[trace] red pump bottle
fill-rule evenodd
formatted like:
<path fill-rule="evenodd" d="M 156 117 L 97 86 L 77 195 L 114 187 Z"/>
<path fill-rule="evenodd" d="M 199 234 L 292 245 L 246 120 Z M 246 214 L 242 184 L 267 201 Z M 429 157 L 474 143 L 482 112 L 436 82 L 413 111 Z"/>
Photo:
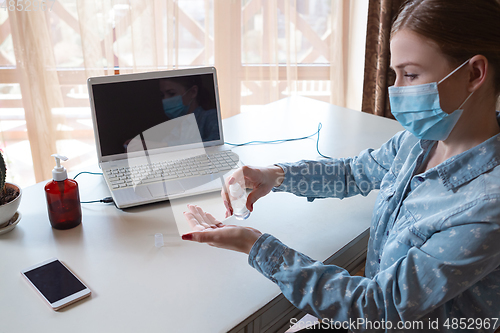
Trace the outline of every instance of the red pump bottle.
<path fill-rule="evenodd" d="M 45 185 L 45 194 L 47 202 L 48 215 L 52 227 L 56 229 L 69 229 L 78 226 L 82 220 L 82 215 L 78 188 L 78 184 L 75 180 L 67 178 L 67 170 L 60 164 L 60 160 L 66 161 L 68 158 L 62 155 L 54 154 L 53 156 L 56 160 L 56 165 L 52 172 L 53 176 L 53 180 L 49 182 Z"/>

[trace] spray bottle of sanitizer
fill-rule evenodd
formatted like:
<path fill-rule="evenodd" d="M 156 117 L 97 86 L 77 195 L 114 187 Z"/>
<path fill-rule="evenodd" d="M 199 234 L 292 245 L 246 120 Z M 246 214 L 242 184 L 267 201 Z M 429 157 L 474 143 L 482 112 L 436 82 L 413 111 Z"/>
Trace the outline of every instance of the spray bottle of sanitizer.
<path fill-rule="evenodd" d="M 247 195 L 245 189 L 241 187 L 240 183 L 235 182 L 229 186 L 229 196 L 231 201 L 231 205 L 233 209 L 233 215 L 238 219 L 242 220 L 248 218 L 250 215 L 250 211 L 246 208 Z"/>
<path fill-rule="evenodd" d="M 53 228 L 58 229 L 70 229 L 80 224 L 82 219 L 82 215 L 79 196 L 78 185 L 75 180 L 67 178 L 67 170 L 60 164 L 60 160 L 66 161 L 68 158 L 62 155 L 54 154 L 56 165 L 52 172 L 53 176 L 53 180 L 47 183 L 45 187 L 45 193 L 47 202 L 48 214 L 50 222 Z"/>

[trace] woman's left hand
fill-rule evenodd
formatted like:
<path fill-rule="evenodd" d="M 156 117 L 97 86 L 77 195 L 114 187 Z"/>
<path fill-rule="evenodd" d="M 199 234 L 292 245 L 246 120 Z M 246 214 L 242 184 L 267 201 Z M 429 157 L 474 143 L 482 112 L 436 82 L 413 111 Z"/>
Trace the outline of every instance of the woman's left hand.
<path fill-rule="evenodd" d="M 233 225 L 225 225 L 221 222 L 217 220 L 209 213 L 204 212 L 200 207 L 193 205 L 188 205 L 188 211 L 183 213 L 193 232 L 182 235 L 182 240 L 187 240 L 196 241 L 202 243 L 207 243 L 212 246 L 242 252 L 248 254 L 256 240 L 263 234 L 259 231 L 250 227 L 245 227 Z"/>

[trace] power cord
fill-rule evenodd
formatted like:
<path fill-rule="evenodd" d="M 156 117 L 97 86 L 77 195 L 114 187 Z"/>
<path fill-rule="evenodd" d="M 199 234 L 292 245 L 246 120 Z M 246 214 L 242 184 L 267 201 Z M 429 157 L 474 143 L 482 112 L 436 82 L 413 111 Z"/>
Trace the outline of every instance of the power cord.
<path fill-rule="evenodd" d="M 73 177 L 73 179 L 75 179 L 81 174 L 87 174 L 98 175 L 102 175 L 102 173 L 98 173 L 90 172 L 89 172 L 84 171 L 80 172 Z"/>
<path fill-rule="evenodd" d="M 112 197 L 107 197 L 100 200 L 88 201 L 83 201 L 79 202 L 82 204 L 97 203 L 112 203 L 114 202 Z M 103 175 L 103 173 L 98 173 L 82 171 L 83 172 L 80 172 L 73 177 L 73 179 L 75 179 L 81 174 L 101 175 Z"/>
<path fill-rule="evenodd" d="M 96 203 L 113 203 L 113 198 L 111 197 L 107 197 L 105 198 L 104 198 L 100 200 L 88 201 L 84 202 L 80 202 L 81 204 Z"/>
<path fill-rule="evenodd" d="M 319 155 L 323 157 L 328 159 L 332 159 L 333 158 L 322 154 L 319 150 L 319 139 L 320 131 L 322 127 L 321 121 L 318 125 L 318 129 L 315 133 L 308 136 L 297 138 L 287 139 L 283 139 L 267 141 L 253 141 L 242 143 L 237 144 L 226 142 L 225 143 L 225 144 L 237 147 L 246 145 L 261 144 L 270 144 L 287 142 L 307 139 L 317 135 L 317 137 L 316 148 Z"/>
<path fill-rule="evenodd" d="M 322 123 L 321 122 L 318 124 L 317 137 L 316 148 L 319 155 L 325 158 L 329 159 L 333 159 L 333 158 L 322 154 L 319 150 L 319 143 L 320 131 L 322 127 Z"/>
<path fill-rule="evenodd" d="M 319 150 L 319 144 L 320 130 L 322 129 L 322 125 L 321 121 L 318 125 L 318 129 L 315 133 L 308 136 L 296 138 L 286 139 L 273 140 L 269 141 L 253 141 L 242 143 L 237 144 L 225 142 L 225 144 L 237 147 L 246 145 L 261 144 L 271 144 L 295 141 L 307 139 L 317 135 L 316 148 L 319 155 L 323 157 L 329 159 L 333 158 L 322 154 Z M 89 201 L 81 202 L 82 204 L 93 203 L 113 203 L 112 197 L 107 197 L 100 200 Z M 102 173 L 96 173 L 83 171 L 77 174 L 73 179 L 75 179 L 81 174 L 102 175 Z"/>

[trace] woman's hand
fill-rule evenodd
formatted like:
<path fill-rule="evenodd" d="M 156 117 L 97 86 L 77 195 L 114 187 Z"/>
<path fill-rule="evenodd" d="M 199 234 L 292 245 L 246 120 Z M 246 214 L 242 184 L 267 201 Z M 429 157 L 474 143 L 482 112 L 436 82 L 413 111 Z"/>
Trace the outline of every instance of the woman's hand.
<path fill-rule="evenodd" d="M 188 205 L 188 211 L 183 213 L 193 232 L 182 235 L 182 240 L 187 240 L 196 241 L 202 243 L 207 243 L 212 246 L 230 250 L 237 251 L 249 254 L 254 242 L 263 234 L 254 228 L 231 225 L 225 225 L 216 219 L 209 213 L 204 212 L 200 207 L 193 205 Z"/>
<path fill-rule="evenodd" d="M 221 193 L 226 209 L 225 217 L 230 217 L 233 213 L 228 193 L 224 190 L 229 188 L 229 186 L 235 182 L 237 182 L 243 185 L 243 181 L 246 188 L 250 188 L 252 190 L 247 199 L 246 206 L 250 211 L 253 211 L 253 204 L 260 198 L 268 194 L 272 188 L 281 184 L 284 178 L 284 172 L 281 167 L 273 165 L 268 167 L 256 167 L 244 166 L 235 171 L 232 176 L 227 178 L 225 186 L 222 190 Z"/>

